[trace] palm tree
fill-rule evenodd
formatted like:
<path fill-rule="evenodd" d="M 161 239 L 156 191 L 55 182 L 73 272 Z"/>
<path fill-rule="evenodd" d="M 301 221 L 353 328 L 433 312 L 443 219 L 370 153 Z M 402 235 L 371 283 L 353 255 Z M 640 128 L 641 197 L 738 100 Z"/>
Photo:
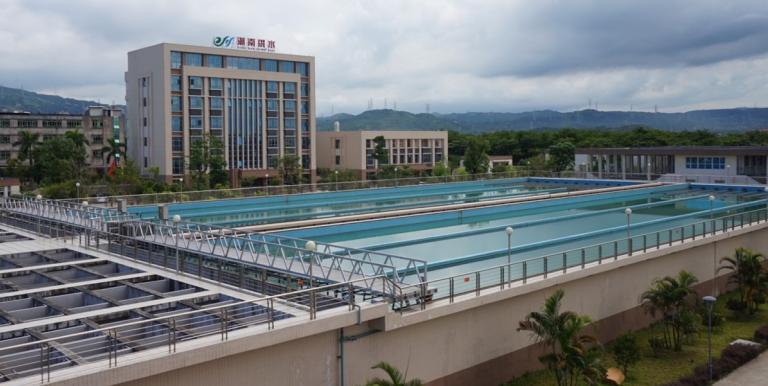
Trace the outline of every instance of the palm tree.
<path fill-rule="evenodd" d="M 543 308 L 540 312 L 531 312 L 524 320 L 519 322 L 518 331 L 527 331 L 531 332 L 535 340 L 548 347 L 549 352 L 538 359 L 553 372 L 559 386 L 575 385 L 580 378 L 590 384 L 598 383 L 603 379 L 605 373 L 596 354 L 598 342 L 594 336 L 580 333 L 590 322 L 589 318 L 570 311 L 560 311 L 561 302 L 564 295 L 563 290 L 558 290 L 546 299 Z"/>
<path fill-rule="evenodd" d="M 692 287 L 698 280 L 694 275 L 686 271 L 680 271 L 676 277 L 667 276 L 661 279 L 655 279 L 651 287 L 641 295 L 641 303 L 645 308 L 647 312 L 654 316 L 661 313 L 662 337 L 664 347 L 680 351 L 682 347 L 682 336 L 688 320 L 687 313 L 692 312 L 695 292 Z"/>
<path fill-rule="evenodd" d="M 33 133 L 27 130 L 22 130 L 18 132 L 19 140 L 12 145 L 15 147 L 19 147 L 19 159 L 23 161 L 24 160 L 29 160 L 30 167 L 34 165 L 34 151 L 38 143 L 40 137 L 40 133 Z"/>
<path fill-rule="evenodd" d="M 124 158 L 123 156 L 125 152 L 126 144 L 121 142 L 117 139 L 112 138 L 107 140 L 107 147 L 102 149 L 102 154 L 107 153 L 106 163 L 108 166 L 113 159 L 119 159 Z"/>
<path fill-rule="evenodd" d="M 69 139 L 74 143 L 77 148 L 83 148 L 87 145 L 91 145 L 84 134 L 78 130 L 73 131 L 69 131 L 65 132 L 65 137 Z"/>
<path fill-rule="evenodd" d="M 366 382 L 365 386 L 421 386 L 424 384 L 420 379 L 415 379 L 406 382 L 407 374 L 406 370 L 406 374 L 402 374 L 398 369 L 386 362 L 382 361 L 372 367 L 372 369 L 380 369 L 387 373 L 389 379 L 387 380 L 379 378 L 375 378 Z"/>
<path fill-rule="evenodd" d="M 730 257 L 725 257 L 721 258 L 720 263 L 724 265 L 719 268 L 718 272 L 722 270 L 734 272 L 728 279 L 728 283 L 736 286 L 739 293 L 739 304 L 745 308 L 749 314 L 753 314 L 757 311 L 758 305 L 757 300 L 764 291 L 767 283 L 764 263 L 766 258 L 761 254 L 742 247 L 736 249 L 733 259 Z"/>

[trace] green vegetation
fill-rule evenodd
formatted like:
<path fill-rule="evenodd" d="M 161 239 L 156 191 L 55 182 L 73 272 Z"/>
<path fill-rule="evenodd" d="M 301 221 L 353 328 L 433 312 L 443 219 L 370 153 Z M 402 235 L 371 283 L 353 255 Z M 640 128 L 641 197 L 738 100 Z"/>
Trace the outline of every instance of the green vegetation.
<path fill-rule="evenodd" d="M 610 351 L 615 362 L 626 376 L 628 377 L 630 368 L 632 367 L 640 361 L 641 357 L 640 347 L 638 343 L 636 334 L 630 331 L 616 339 L 613 343 Z"/>
<path fill-rule="evenodd" d="M 544 344 L 549 352 L 539 357 L 539 361 L 553 374 L 558 386 L 574 386 L 581 380 L 591 385 L 601 382 L 605 376 L 605 370 L 601 363 L 598 340 L 594 336 L 581 333 L 590 322 L 589 317 L 568 311 L 560 311 L 561 303 L 564 294 L 563 290 L 558 290 L 546 299 L 544 306 L 540 312 L 531 312 L 524 320 L 519 322 L 518 331 L 526 331 L 531 333 L 536 341 Z"/>
<path fill-rule="evenodd" d="M 768 277 L 764 268 L 765 259 L 763 255 L 758 253 L 753 252 L 745 248 L 737 248 L 733 257 L 724 257 L 720 260 L 722 265 L 717 271 L 728 271 L 734 273 L 728 278 L 728 283 L 735 286 L 739 294 L 738 301 L 734 301 L 729 304 L 730 308 L 736 311 L 744 310 L 749 314 L 754 314 L 757 310 L 759 305 L 765 302 L 767 288 L 768 286 Z"/>
<path fill-rule="evenodd" d="M 195 189 L 200 190 L 204 190 L 213 188 L 227 184 L 227 174 L 225 170 L 224 150 L 224 146 L 220 139 L 209 134 L 201 139 L 192 141 L 189 159 L 189 171 L 192 177 L 192 182 Z"/>
<path fill-rule="evenodd" d="M 398 369 L 386 362 L 380 362 L 372 367 L 372 369 L 382 369 L 387 375 L 388 379 L 375 378 L 366 382 L 365 386 L 422 386 L 423 382 L 419 379 L 407 380 L 407 370 L 405 374 L 401 373 Z"/>
<path fill-rule="evenodd" d="M 469 139 L 466 146 L 466 150 L 463 155 L 464 157 L 464 167 L 468 173 L 473 174 L 484 173 L 488 171 L 489 160 L 487 152 L 490 147 L 488 143 L 485 139 L 472 137 L 474 138 Z"/>
<path fill-rule="evenodd" d="M 660 336 L 654 336 L 651 341 L 652 347 L 681 351 L 685 335 L 695 331 L 690 326 L 695 325 L 695 305 L 698 299 L 692 287 L 698 280 L 695 276 L 686 271 L 681 271 L 677 277 L 668 276 L 654 281 L 651 287 L 641 295 L 642 303 L 646 311 L 655 317 L 660 317 L 658 324 L 660 331 Z"/>

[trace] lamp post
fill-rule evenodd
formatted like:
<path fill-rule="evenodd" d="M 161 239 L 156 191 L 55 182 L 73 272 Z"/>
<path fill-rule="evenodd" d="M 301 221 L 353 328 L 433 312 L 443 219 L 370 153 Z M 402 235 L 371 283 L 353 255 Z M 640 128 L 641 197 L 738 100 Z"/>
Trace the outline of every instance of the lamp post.
<path fill-rule="evenodd" d="M 511 283 L 511 239 L 513 232 L 514 231 L 512 227 L 508 226 L 507 228 L 506 226 L 505 232 L 507 236 L 508 245 L 507 252 L 507 268 L 508 284 Z"/>
<path fill-rule="evenodd" d="M 709 206 L 709 216 L 711 220 L 713 217 L 713 204 L 716 198 L 714 195 L 710 195 L 708 196 Z"/>
<path fill-rule="evenodd" d="M 648 162 L 647 165 L 647 180 L 650 181 L 651 177 L 651 162 Z"/>
<path fill-rule="evenodd" d="M 175 265 L 177 273 L 181 273 L 180 272 L 179 251 L 178 246 L 180 236 L 179 233 L 179 224 L 181 220 L 181 216 L 177 214 L 172 217 L 172 219 L 176 233 L 175 242 Z"/>
<path fill-rule="evenodd" d="M 394 168 L 395 178 L 395 186 L 398 186 L 398 167 L 396 167 Z"/>
<path fill-rule="evenodd" d="M 730 178 L 730 171 L 731 165 L 729 164 L 727 164 L 725 165 L 726 169 L 726 180 L 727 182 Z"/>
<path fill-rule="evenodd" d="M 305 243 L 305 249 L 309 251 L 310 251 L 309 272 L 309 287 L 312 288 L 313 286 L 313 264 L 314 258 L 315 260 L 314 254 L 316 251 L 317 247 L 315 242 L 311 240 L 310 240 Z"/>
<path fill-rule="evenodd" d="M 81 184 L 78 180 L 75 185 L 76 185 L 77 194 L 77 198 L 79 201 L 80 195 L 80 188 Z"/>
<path fill-rule="evenodd" d="M 267 197 L 269 194 L 269 176 L 268 172 L 265 176 L 265 190 Z"/>
<path fill-rule="evenodd" d="M 713 296 L 704 296 L 703 300 L 707 308 L 708 316 L 708 366 L 709 380 L 711 384 L 713 378 L 712 355 L 712 314 L 714 305 L 717 299 Z"/>
<path fill-rule="evenodd" d="M 181 203 L 183 200 L 183 195 L 184 181 L 183 177 L 181 178 L 179 178 L 180 189 L 180 193 L 179 200 Z"/>
<path fill-rule="evenodd" d="M 630 239 L 631 237 L 630 229 L 631 225 L 631 221 L 632 209 L 628 207 L 627 207 L 624 212 L 626 214 L 627 220 L 627 228 L 626 226 L 627 234 L 627 238 Z"/>
<path fill-rule="evenodd" d="M 335 191 L 338 191 L 338 170 L 334 170 L 335 187 Z"/>

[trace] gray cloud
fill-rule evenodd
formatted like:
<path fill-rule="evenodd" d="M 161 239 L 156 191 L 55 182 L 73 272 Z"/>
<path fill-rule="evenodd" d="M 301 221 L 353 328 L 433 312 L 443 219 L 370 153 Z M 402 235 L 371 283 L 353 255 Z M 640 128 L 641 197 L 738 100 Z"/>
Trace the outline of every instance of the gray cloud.
<path fill-rule="evenodd" d="M 279 51 L 315 55 L 318 68 L 318 113 L 362 111 L 371 97 L 379 108 L 396 101 L 400 110 L 423 111 L 428 102 L 434 111 L 516 111 L 547 108 L 567 110 L 586 107 L 588 98 L 598 102 L 601 109 L 652 109 L 655 104 L 665 111 L 766 104 L 768 79 L 764 74 L 768 59 L 768 10 L 762 1 L 673 0 L 636 2 L 603 0 L 523 1 L 496 0 L 478 1 L 311 1 L 251 2 L 190 0 L 110 2 L 92 0 L 48 1 L 0 0 L 0 13 L 5 17 L 0 32 L 0 84 L 56 93 L 66 96 L 122 102 L 124 95 L 123 75 L 128 51 L 163 41 L 207 45 L 213 35 L 228 34 L 269 37 L 277 40 Z"/>

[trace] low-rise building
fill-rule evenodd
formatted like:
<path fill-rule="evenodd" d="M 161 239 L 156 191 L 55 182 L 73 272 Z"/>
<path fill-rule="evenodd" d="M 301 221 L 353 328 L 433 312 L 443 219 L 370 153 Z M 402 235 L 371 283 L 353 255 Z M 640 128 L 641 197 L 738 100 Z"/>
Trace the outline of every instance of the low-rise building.
<path fill-rule="evenodd" d="M 366 179 L 378 169 L 385 165 L 406 166 L 417 171 L 430 171 L 437 163 L 445 163 L 447 156 L 448 133 L 443 131 L 332 131 L 330 132 L 317 132 L 317 162 L 318 168 L 332 169 L 346 169 L 359 172 L 362 179 Z M 386 162 L 379 164 L 374 157 L 376 146 L 376 140 L 379 136 L 383 137 L 387 158 Z"/>
<path fill-rule="evenodd" d="M 768 146 L 666 146 L 662 147 L 604 148 L 581 148 L 575 150 L 575 165 L 577 172 L 585 173 L 588 177 L 632 179 L 657 179 L 684 182 L 765 184 L 768 178 Z"/>
<path fill-rule="evenodd" d="M 108 139 L 119 139 L 123 144 L 125 140 L 124 134 L 125 120 L 122 110 L 116 107 L 94 106 L 88 108 L 82 115 L 68 114 L 34 114 L 27 112 L 0 112 L 0 168 L 5 167 L 10 160 L 19 156 L 19 147 L 13 145 L 19 141 L 20 132 L 25 130 L 38 135 L 41 142 L 53 137 L 63 135 L 68 131 L 81 131 L 89 143 L 87 151 L 87 161 L 91 168 L 102 170 L 107 166 L 106 157 L 102 150 L 108 143 Z"/>

